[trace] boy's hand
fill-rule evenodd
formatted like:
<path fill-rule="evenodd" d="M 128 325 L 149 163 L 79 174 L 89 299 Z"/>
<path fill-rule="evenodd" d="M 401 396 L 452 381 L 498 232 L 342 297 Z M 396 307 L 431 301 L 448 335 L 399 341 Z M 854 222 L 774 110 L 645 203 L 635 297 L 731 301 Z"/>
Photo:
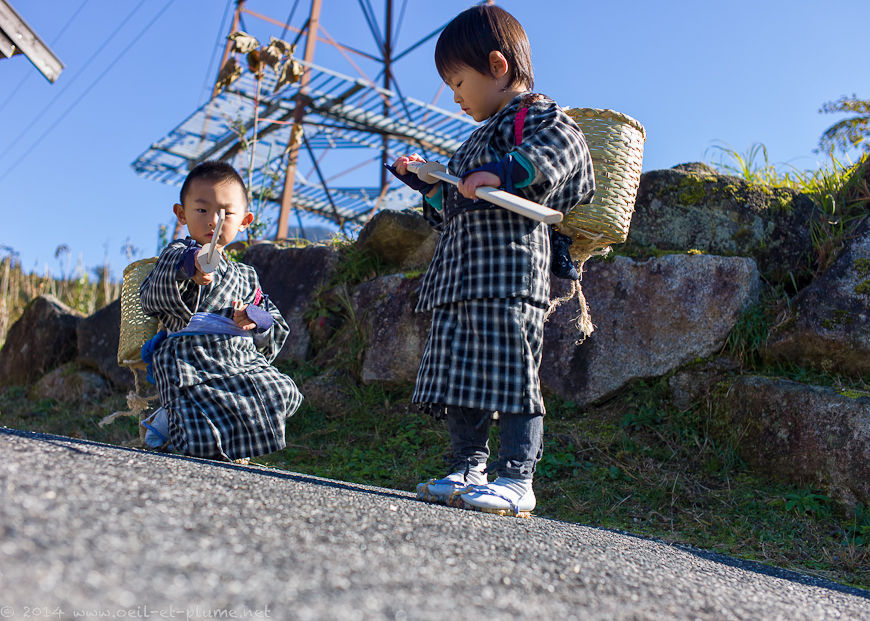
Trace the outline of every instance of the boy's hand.
<path fill-rule="evenodd" d="M 414 161 L 419 162 L 423 162 L 427 161 L 418 154 L 414 153 L 412 155 L 399 157 L 394 163 L 393 166 L 400 175 L 404 175 L 408 173 L 407 164 Z"/>
<path fill-rule="evenodd" d="M 196 265 L 196 270 L 191 279 L 198 285 L 203 286 L 207 285 L 211 283 L 213 279 L 213 273 L 205 273 L 201 271 L 198 265 Z"/>
<path fill-rule="evenodd" d="M 419 155 L 415 153 L 408 156 L 403 156 L 397 159 L 392 166 L 384 165 L 394 176 L 409 187 L 413 189 L 421 192 L 428 196 L 433 196 L 437 191 L 438 187 L 438 183 L 431 184 L 420 179 L 416 174 L 408 172 L 408 163 L 413 162 L 426 163 L 426 160 Z"/>
<path fill-rule="evenodd" d="M 458 190 L 465 198 L 476 199 L 475 191 L 480 187 L 492 187 L 497 188 L 501 185 L 501 181 L 499 177 L 493 173 L 482 171 L 478 171 L 470 174 L 463 178 L 457 186 Z"/>
<path fill-rule="evenodd" d="M 233 304 L 234 311 L 233 315 L 233 319 L 237 326 L 244 330 L 250 330 L 256 327 L 256 323 L 250 319 L 245 311 L 247 304 L 245 304 L 240 301 L 235 301 Z"/>

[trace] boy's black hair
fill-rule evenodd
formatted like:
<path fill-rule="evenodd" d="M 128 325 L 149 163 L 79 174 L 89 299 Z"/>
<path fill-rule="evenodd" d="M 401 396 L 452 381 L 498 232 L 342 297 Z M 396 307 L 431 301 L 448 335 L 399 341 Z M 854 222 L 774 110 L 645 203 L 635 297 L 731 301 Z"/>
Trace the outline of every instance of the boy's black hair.
<path fill-rule="evenodd" d="M 509 62 L 508 86 L 523 86 L 530 90 L 534 84 L 530 47 L 527 36 L 522 26 L 510 13 L 494 5 L 478 5 L 463 11 L 447 24 L 437 40 L 435 52 L 435 62 L 438 73 L 444 80 L 447 73 L 465 65 L 485 75 L 491 75 L 489 56 L 491 51 L 501 52 Z"/>
<path fill-rule="evenodd" d="M 193 181 L 199 179 L 203 179 L 217 184 L 222 182 L 233 181 L 239 184 L 245 197 L 245 203 L 247 209 L 247 188 L 242 178 L 233 167 L 225 162 L 211 160 L 203 162 L 194 167 L 188 174 L 182 185 L 180 192 L 180 203 L 184 205 L 184 197 Z"/>

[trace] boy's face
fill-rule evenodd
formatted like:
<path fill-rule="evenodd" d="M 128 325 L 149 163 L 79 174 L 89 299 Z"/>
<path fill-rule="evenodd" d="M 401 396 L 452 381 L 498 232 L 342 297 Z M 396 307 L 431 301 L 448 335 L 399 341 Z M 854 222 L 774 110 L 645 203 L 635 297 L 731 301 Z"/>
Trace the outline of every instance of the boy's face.
<path fill-rule="evenodd" d="M 445 74 L 445 83 L 450 87 L 454 94 L 454 101 L 461 106 L 462 110 L 476 121 L 481 121 L 491 117 L 509 102 L 521 89 L 507 88 L 507 64 L 503 55 L 498 52 L 490 52 L 490 67 L 492 75 L 483 74 L 467 65 L 463 65 Z"/>
<path fill-rule="evenodd" d="M 233 241 L 237 234 L 248 226 L 253 219 L 253 215 L 246 210 L 247 203 L 245 194 L 240 185 L 233 181 L 214 182 L 206 179 L 194 179 L 187 190 L 183 205 L 175 204 L 174 211 L 180 223 L 186 225 L 190 236 L 201 245 L 211 242 L 214 236 L 214 230 L 218 220 L 220 208 L 225 210 L 225 218 L 216 245 L 217 250 L 222 248 Z"/>

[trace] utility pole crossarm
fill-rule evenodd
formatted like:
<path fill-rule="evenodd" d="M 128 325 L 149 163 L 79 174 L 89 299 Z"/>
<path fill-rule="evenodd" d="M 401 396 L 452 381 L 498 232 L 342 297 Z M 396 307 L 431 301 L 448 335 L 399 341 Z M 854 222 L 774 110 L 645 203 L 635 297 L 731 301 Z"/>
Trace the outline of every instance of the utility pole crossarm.
<path fill-rule="evenodd" d="M 45 77 L 52 83 L 57 79 L 64 67 L 61 61 L 11 6 L 7 0 L 0 0 L 0 55 L 9 57 L 20 52 L 24 54 Z"/>

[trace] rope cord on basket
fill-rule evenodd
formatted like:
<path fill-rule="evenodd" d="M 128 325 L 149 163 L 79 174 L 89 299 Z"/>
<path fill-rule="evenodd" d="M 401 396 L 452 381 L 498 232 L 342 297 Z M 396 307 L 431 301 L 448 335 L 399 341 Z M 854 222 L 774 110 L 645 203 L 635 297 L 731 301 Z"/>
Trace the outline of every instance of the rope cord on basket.
<path fill-rule="evenodd" d="M 134 416 L 141 420 L 141 414 L 149 408 L 149 399 L 140 395 L 139 376 L 134 366 L 130 365 L 126 365 L 132 373 L 134 378 L 134 390 L 128 392 L 126 398 L 128 410 L 114 412 L 100 420 L 98 424 L 101 427 L 106 425 L 123 416 Z"/>
<path fill-rule="evenodd" d="M 544 321 L 548 320 L 551 314 L 562 304 L 576 297 L 578 301 L 579 314 L 569 322 L 576 328 L 580 335 L 575 344 L 580 345 L 594 330 L 588 305 L 582 291 L 581 284 L 583 268 L 587 260 L 593 256 L 604 256 L 610 252 L 610 246 L 603 248 L 584 250 L 575 259 L 578 263 L 579 280 L 571 280 L 571 290 L 564 296 L 556 298 L 550 301 L 550 305 L 544 317 Z M 589 246 L 595 246 L 598 240 L 593 238 Z"/>

